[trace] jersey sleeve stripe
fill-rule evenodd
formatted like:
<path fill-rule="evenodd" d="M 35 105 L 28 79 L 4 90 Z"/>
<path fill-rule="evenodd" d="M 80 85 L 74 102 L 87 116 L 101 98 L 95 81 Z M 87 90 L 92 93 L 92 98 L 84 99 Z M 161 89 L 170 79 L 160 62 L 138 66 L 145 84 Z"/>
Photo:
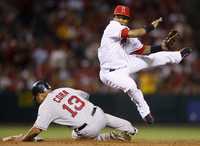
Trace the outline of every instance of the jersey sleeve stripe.
<path fill-rule="evenodd" d="M 137 51 L 132 52 L 131 55 L 134 54 L 143 54 L 145 47 L 143 45 L 141 48 L 136 50 Z"/>
<path fill-rule="evenodd" d="M 124 28 L 123 30 L 122 28 L 121 34 L 121 38 L 126 39 L 128 36 L 129 29 L 128 28 Z"/>

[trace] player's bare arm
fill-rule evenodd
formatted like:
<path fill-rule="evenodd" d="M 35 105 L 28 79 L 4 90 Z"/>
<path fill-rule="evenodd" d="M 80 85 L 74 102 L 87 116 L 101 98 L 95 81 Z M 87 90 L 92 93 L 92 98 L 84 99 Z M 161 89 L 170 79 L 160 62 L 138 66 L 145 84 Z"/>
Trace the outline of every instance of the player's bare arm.
<path fill-rule="evenodd" d="M 21 141 L 34 141 L 34 138 L 42 132 L 42 130 L 36 127 L 32 127 L 22 138 Z"/>
<path fill-rule="evenodd" d="M 148 33 L 157 28 L 160 23 L 161 21 L 162 23 L 162 17 L 159 17 L 161 18 L 155 20 L 149 25 L 143 28 L 134 29 L 128 30 L 128 28 L 126 28 L 121 32 L 123 37 L 124 34 L 125 38 L 130 37 L 128 38 L 133 38 L 142 36 Z M 127 26 L 130 21 L 130 11 L 128 7 L 122 6 L 120 5 L 116 7 L 114 11 L 114 16 L 113 20 L 114 20 L 118 22 L 122 25 Z"/>
<path fill-rule="evenodd" d="M 35 137 L 41 133 L 43 131 L 41 129 L 34 127 L 32 127 L 25 135 L 21 134 L 16 135 L 12 136 L 5 137 L 1 140 L 6 141 L 36 141 Z"/>
<path fill-rule="evenodd" d="M 124 35 L 126 37 L 131 38 L 140 37 L 146 34 L 147 34 L 157 28 L 160 23 L 161 21 L 162 23 L 162 17 L 159 17 L 161 18 L 155 20 L 149 25 L 143 28 L 131 29 L 129 30 L 126 28 L 122 30 L 122 35 Z M 117 15 L 114 18 L 114 20 L 119 22 L 119 23 L 123 25 L 127 25 L 129 22 L 130 18 L 125 16 Z"/>
<path fill-rule="evenodd" d="M 162 17 L 161 17 L 158 19 L 154 20 L 151 24 L 144 28 L 134 29 L 129 30 L 128 33 L 128 37 L 130 38 L 139 37 L 144 35 L 148 33 L 157 28 L 160 23 L 161 21 L 162 23 Z"/>

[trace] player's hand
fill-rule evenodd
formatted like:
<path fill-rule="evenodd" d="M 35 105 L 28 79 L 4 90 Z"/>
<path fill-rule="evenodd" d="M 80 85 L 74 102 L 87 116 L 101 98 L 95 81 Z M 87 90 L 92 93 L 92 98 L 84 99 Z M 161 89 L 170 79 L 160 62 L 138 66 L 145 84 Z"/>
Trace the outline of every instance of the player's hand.
<path fill-rule="evenodd" d="M 41 137 L 39 136 L 38 136 L 34 137 L 33 140 L 35 142 L 40 142 L 45 140 Z"/>
<path fill-rule="evenodd" d="M 6 142 L 7 141 L 22 141 L 23 139 L 23 134 L 17 134 L 19 135 L 11 136 L 10 136 L 2 138 L 2 141 Z"/>
<path fill-rule="evenodd" d="M 151 24 L 155 27 L 153 28 L 157 28 L 159 24 L 159 23 L 163 21 L 162 17 L 159 17 L 161 18 L 154 20 Z"/>

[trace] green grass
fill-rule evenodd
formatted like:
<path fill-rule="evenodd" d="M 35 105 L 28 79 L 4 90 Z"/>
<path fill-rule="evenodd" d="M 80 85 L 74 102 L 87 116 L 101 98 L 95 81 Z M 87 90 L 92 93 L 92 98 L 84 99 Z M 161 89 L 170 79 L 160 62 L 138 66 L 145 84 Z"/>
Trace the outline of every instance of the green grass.
<path fill-rule="evenodd" d="M 138 126 L 139 132 L 134 138 L 135 139 L 158 140 L 200 140 L 200 126 L 188 126 L 190 125 L 182 126 L 162 126 L 156 125 L 158 126 Z M 70 129 L 63 126 L 52 125 L 48 130 L 49 131 L 44 131 L 41 135 L 42 137 L 47 138 L 70 138 L 71 136 L 71 131 Z M 6 126 L 0 125 L 0 138 L 3 137 L 11 135 L 13 135 L 21 133 L 25 133 L 31 126 L 16 126 L 12 125 L 10 126 Z M 107 129 L 103 131 L 105 132 L 110 130 L 111 129 Z"/>
<path fill-rule="evenodd" d="M 172 140 L 187 140 L 191 139 L 196 140 L 200 140 L 200 127 L 180 126 L 178 127 L 170 126 L 156 126 L 152 127 L 149 127 L 151 128 L 145 127 L 141 127 L 139 128 L 139 132 L 136 138 L 141 139 L 146 139 L 151 140 L 149 139 L 162 140 L 167 140 L 165 139 Z"/>

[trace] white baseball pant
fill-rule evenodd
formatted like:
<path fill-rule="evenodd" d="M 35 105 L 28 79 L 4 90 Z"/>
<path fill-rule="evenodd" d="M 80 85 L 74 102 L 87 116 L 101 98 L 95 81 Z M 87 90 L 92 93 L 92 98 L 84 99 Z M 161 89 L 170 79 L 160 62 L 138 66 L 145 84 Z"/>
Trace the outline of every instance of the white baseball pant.
<path fill-rule="evenodd" d="M 109 69 L 101 69 L 100 74 L 100 78 L 103 83 L 113 88 L 120 89 L 122 90 L 130 96 L 131 100 L 135 103 L 140 114 L 142 118 L 143 118 L 150 113 L 150 110 L 148 105 L 146 102 L 140 89 L 138 89 L 136 84 L 132 77 L 130 75 L 143 69 L 153 67 L 164 65 L 168 63 L 179 63 L 182 59 L 180 52 L 181 51 L 168 52 L 170 51 L 160 51 L 162 52 L 153 53 L 149 55 L 129 55 L 128 62 L 128 66 L 123 68 L 118 69 L 114 71 L 109 71 Z"/>
<path fill-rule="evenodd" d="M 133 127 L 129 121 L 113 116 L 109 114 L 105 114 L 101 108 L 97 107 L 96 113 L 94 115 L 89 121 L 86 121 L 87 125 L 86 127 L 79 131 L 72 130 L 72 137 L 73 139 L 88 138 L 92 138 L 98 140 L 110 140 L 111 138 L 102 134 L 100 134 L 101 130 L 107 126 L 113 128 L 114 128 L 121 131 L 125 131 L 131 134 L 136 132 L 135 131 L 137 130 L 134 129 L 137 129 Z"/>

